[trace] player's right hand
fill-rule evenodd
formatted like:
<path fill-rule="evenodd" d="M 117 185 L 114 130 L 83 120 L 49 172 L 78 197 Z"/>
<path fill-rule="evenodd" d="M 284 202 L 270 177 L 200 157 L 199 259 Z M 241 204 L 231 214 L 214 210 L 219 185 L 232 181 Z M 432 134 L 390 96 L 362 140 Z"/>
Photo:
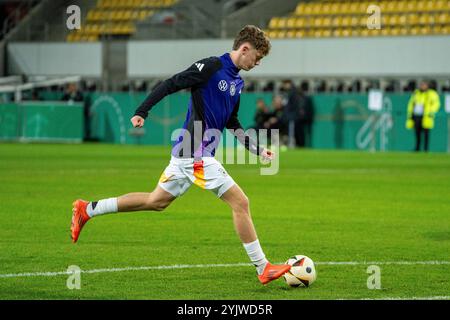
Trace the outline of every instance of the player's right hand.
<path fill-rule="evenodd" d="M 130 121 L 132 122 L 133 127 L 138 128 L 139 128 L 143 127 L 145 120 L 145 119 L 140 116 L 136 115 L 137 116 L 133 116 Z"/>

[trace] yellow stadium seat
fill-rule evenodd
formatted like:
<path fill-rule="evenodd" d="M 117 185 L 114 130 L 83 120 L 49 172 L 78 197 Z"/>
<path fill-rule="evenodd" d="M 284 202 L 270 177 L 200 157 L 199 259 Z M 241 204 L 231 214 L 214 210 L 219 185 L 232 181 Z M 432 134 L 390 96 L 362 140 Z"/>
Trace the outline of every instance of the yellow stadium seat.
<path fill-rule="evenodd" d="M 93 21 L 95 20 L 94 15 L 95 17 L 95 12 L 94 10 L 90 10 L 87 15 L 86 17 L 87 21 Z"/>
<path fill-rule="evenodd" d="M 442 26 L 440 25 L 436 25 L 432 27 L 432 34 L 438 34 L 436 35 L 442 34 Z"/>
<path fill-rule="evenodd" d="M 426 1 L 424 0 L 419 0 L 417 3 L 416 7 L 416 11 L 421 12 L 425 11 L 425 7 Z"/>
<path fill-rule="evenodd" d="M 139 18 L 139 11 L 135 10 L 133 10 L 131 14 L 131 19 L 134 20 L 138 20 Z"/>
<path fill-rule="evenodd" d="M 397 6 L 396 7 L 396 11 L 394 12 L 399 13 L 403 13 L 407 11 L 408 6 L 407 2 L 409 1 L 402 0 L 398 0 Z"/>
<path fill-rule="evenodd" d="M 127 20 L 128 21 L 132 19 L 132 11 L 130 10 L 126 10 L 124 13 L 124 20 Z"/>
<path fill-rule="evenodd" d="M 280 20 L 279 21 L 278 25 L 280 29 L 282 29 L 286 28 L 287 18 L 282 17 L 278 19 Z"/>
<path fill-rule="evenodd" d="M 360 13 L 359 10 L 359 3 L 357 1 L 353 1 L 352 3 L 351 1 L 348 11 L 348 13 L 355 14 Z"/>
<path fill-rule="evenodd" d="M 370 4 L 371 3 L 368 3 L 363 1 L 358 3 L 358 9 L 356 13 L 359 14 L 365 14 L 367 13 L 367 9 Z M 358 33 L 359 35 L 359 32 Z"/>
<path fill-rule="evenodd" d="M 399 35 L 404 36 L 408 35 L 409 30 L 408 29 L 407 27 L 400 27 L 399 30 Z"/>
<path fill-rule="evenodd" d="M 334 2 L 332 3 L 331 3 L 330 7 L 330 11 L 332 14 L 341 13 L 342 13 L 341 8 L 339 3 Z"/>
<path fill-rule="evenodd" d="M 408 22 L 407 16 L 403 14 L 402 14 L 398 16 L 398 24 L 402 25 L 406 25 Z"/>
<path fill-rule="evenodd" d="M 423 35 L 427 35 L 431 34 L 431 28 L 428 26 L 423 26 L 425 27 L 421 27 L 420 30 L 420 34 Z"/>
<path fill-rule="evenodd" d="M 393 15 L 389 15 L 387 19 L 387 25 L 392 26 L 397 25 L 399 22 L 399 16 L 396 14 L 391 14 Z"/>
<path fill-rule="evenodd" d="M 295 38 L 296 32 L 293 30 L 288 30 L 286 33 L 286 38 Z"/>
<path fill-rule="evenodd" d="M 350 28 L 343 28 L 342 31 L 342 35 L 343 37 L 347 37 L 351 36 L 352 31 L 351 30 Z"/>
<path fill-rule="evenodd" d="M 313 15 L 317 15 L 321 13 L 321 11 L 322 5 L 319 3 L 311 3 L 311 14 Z"/>
<path fill-rule="evenodd" d="M 324 29 L 323 32 L 323 37 L 331 37 L 332 35 L 332 30 L 330 29 Z"/>
<path fill-rule="evenodd" d="M 342 30 L 341 28 L 337 28 L 333 30 L 333 36 L 336 37 L 341 37 L 342 35 Z"/>
<path fill-rule="evenodd" d="M 275 17 L 271 18 L 271 19 L 269 23 L 269 28 L 271 29 L 275 29 L 279 28 L 279 19 L 278 17 Z"/>
<path fill-rule="evenodd" d="M 381 29 L 369 29 L 368 35 L 371 36 L 379 36 L 381 33 Z"/>
<path fill-rule="evenodd" d="M 90 35 L 89 37 L 88 35 L 87 41 L 90 42 L 94 42 L 98 41 L 98 35 Z"/>
<path fill-rule="evenodd" d="M 281 30 L 280 32 L 279 30 L 278 37 L 278 38 L 282 39 L 286 38 L 286 32 L 285 30 Z"/>
<path fill-rule="evenodd" d="M 427 14 L 423 14 L 419 16 L 419 24 L 423 25 L 425 24 L 429 24 L 430 22 L 429 18 L 431 17 Z"/>
<path fill-rule="evenodd" d="M 348 14 L 350 11 L 350 2 L 341 2 L 343 3 L 337 3 L 336 5 L 336 9 L 331 13 L 335 13 Z M 333 8 L 333 5 L 332 6 Z"/>
<path fill-rule="evenodd" d="M 400 28 L 396 27 L 392 27 L 394 28 L 390 28 L 389 32 L 390 34 L 388 35 L 394 36 L 398 36 L 400 33 Z"/>
<path fill-rule="evenodd" d="M 296 20 L 295 24 L 296 28 L 301 28 L 305 26 L 305 22 L 304 18 L 296 18 Z"/>
<path fill-rule="evenodd" d="M 412 26 L 410 29 L 410 33 L 411 35 L 415 35 L 419 34 L 420 28 L 417 26 Z"/>
<path fill-rule="evenodd" d="M 367 37 L 369 34 L 369 29 L 365 28 L 361 28 L 360 31 L 360 36 L 363 37 Z"/>
<path fill-rule="evenodd" d="M 342 25 L 342 16 L 335 16 L 332 21 L 332 26 L 337 27 L 341 27 Z"/>
<path fill-rule="evenodd" d="M 305 36 L 305 30 L 299 29 L 301 30 L 297 30 L 296 33 L 296 38 L 304 38 Z"/>
<path fill-rule="evenodd" d="M 427 2 L 426 0 L 425 6 L 425 10 L 428 11 L 434 11 L 436 7 L 435 4 L 436 6 L 436 1 L 434 0 L 428 0 Z"/>
<path fill-rule="evenodd" d="M 413 12 L 417 11 L 417 1 L 415 0 L 409 0 L 411 1 L 406 1 L 406 6 L 405 11 L 408 12 Z"/>
<path fill-rule="evenodd" d="M 272 39 L 276 38 L 277 34 L 277 31 L 273 30 L 269 30 L 267 33 L 268 37 L 271 39 Z"/>
<path fill-rule="evenodd" d="M 361 16 L 359 19 L 359 25 L 362 26 L 367 26 L 367 16 Z"/>
<path fill-rule="evenodd" d="M 325 3 L 322 5 L 321 14 L 328 15 L 332 13 L 331 11 L 331 7 L 329 3 Z"/>
<path fill-rule="evenodd" d="M 397 6 L 397 2 L 395 1 L 388 1 L 386 5 L 385 12 L 392 13 L 396 11 Z"/>
<path fill-rule="evenodd" d="M 450 14 L 446 12 L 439 13 L 436 19 L 436 22 L 440 24 L 445 24 L 450 23 Z"/>
<path fill-rule="evenodd" d="M 351 25 L 351 20 L 350 16 L 344 16 L 342 17 L 342 21 L 341 25 L 346 27 Z"/>
<path fill-rule="evenodd" d="M 359 37 L 361 32 L 360 29 L 360 28 L 355 27 L 351 29 L 351 33 L 350 36 L 355 37 Z"/>
<path fill-rule="evenodd" d="M 294 28 L 295 26 L 296 18 L 292 17 L 291 17 L 287 19 L 286 23 L 286 27 L 289 28 Z"/>
<path fill-rule="evenodd" d="M 331 18 L 328 16 L 327 16 L 323 18 L 323 26 L 326 27 L 327 27 L 331 26 L 331 22 L 332 22 Z"/>
<path fill-rule="evenodd" d="M 139 20 L 143 20 L 152 15 L 153 13 L 153 11 L 151 10 L 141 10 L 139 13 Z"/>
<path fill-rule="evenodd" d="M 323 25 L 323 18 L 319 16 L 320 17 L 314 17 L 313 20 L 313 26 L 316 27 L 322 27 Z"/>
<path fill-rule="evenodd" d="M 314 29 L 312 36 L 316 38 L 319 38 L 323 36 L 323 30 L 321 29 Z"/>
<path fill-rule="evenodd" d="M 418 24 L 419 19 L 419 15 L 415 13 L 411 13 L 413 14 L 409 14 L 407 18 L 409 26 L 410 25 L 414 25 Z"/>
<path fill-rule="evenodd" d="M 297 15 L 303 15 L 304 13 L 304 11 L 305 3 L 302 2 L 300 3 L 296 6 L 295 13 Z"/>
<path fill-rule="evenodd" d="M 305 4 L 304 6 L 302 15 L 310 15 L 312 11 L 312 5 L 309 3 Z"/>

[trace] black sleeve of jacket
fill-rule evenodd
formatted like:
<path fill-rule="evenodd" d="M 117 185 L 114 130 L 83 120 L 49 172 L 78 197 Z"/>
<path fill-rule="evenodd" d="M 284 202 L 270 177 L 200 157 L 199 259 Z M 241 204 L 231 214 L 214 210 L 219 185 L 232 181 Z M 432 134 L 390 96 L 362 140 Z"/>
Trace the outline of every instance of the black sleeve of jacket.
<path fill-rule="evenodd" d="M 155 105 L 166 96 L 183 89 L 190 88 L 203 85 L 210 79 L 212 75 L 222 67 L 220 59 L 217 57 L 211 57 L 209 58 L 203 59 L 193 64 L 187 69 L 179 73 L 164 81 L 157 86 L 153 90 L 136 110 L 135 115 L 139 115 L 145 119 L 148 115 L 148 113 L 154 105 Z"/>
<path fill-rule="evenodd" d="M 260 155 L 264 148 L 260 147 L 256 141 L 246 134 L 238 118 L 238 112 L 240 103 L 240 99 L 239 99 L 226 125 L 226 128 L 233 130 L 233 133 L 240 143 L 245 146 L 245 148 L 254 154 Z"/>

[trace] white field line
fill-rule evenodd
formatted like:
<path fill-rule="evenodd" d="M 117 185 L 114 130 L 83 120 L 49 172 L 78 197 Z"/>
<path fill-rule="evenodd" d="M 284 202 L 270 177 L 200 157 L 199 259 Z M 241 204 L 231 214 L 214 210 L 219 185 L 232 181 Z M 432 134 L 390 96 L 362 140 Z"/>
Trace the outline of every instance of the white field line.
<path fill-rule="evenodd" d="M 119 272 L 134 271 L 159 270 L 185 269 L 198 268 L 213 268 L 236 267 L 247 267 L 253 265 L 250 263 L 236 263 L 232 264 L 216 264 L 172 265 L 150 266 L 111 268 L 84 270 L 79 271 L 86 274 Z M 450 261 L 370 261 L 368 262 L 364 261 L 360 262 L 356 261 L 330 261 L 328 262 L 315 262 L 316 265 L 392 265 L 450 265 Z M 5 274 L 0 274 L 0 278 L 36 277 L 42 276 L 45 277 L 53 277 L 63 275 L 73 275 L 74 271 L 63 271 L 53 272 L 46 271 L 42 272 L 15 273 Z"/>
<path fill-rule="evenodd" d="M 426 297 L 394 297 L 374 298 L 365 298 L 359 300 L 450 300 L 450 296 L 430 296 Z"/>

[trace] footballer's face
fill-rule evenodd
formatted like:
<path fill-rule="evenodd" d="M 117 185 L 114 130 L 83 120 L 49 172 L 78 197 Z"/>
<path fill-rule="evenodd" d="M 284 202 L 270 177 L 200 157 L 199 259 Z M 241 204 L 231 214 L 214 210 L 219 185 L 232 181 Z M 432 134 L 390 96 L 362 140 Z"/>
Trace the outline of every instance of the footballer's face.
<path fill-rule="evenodd" d="M 248 43 L 244 43 L 242 47 L 239 65 L 240 69 L 247 71 L 251 70 L 251 69 L 260 64 L 261 59 L 264 57 L 261 53 Z"/>

